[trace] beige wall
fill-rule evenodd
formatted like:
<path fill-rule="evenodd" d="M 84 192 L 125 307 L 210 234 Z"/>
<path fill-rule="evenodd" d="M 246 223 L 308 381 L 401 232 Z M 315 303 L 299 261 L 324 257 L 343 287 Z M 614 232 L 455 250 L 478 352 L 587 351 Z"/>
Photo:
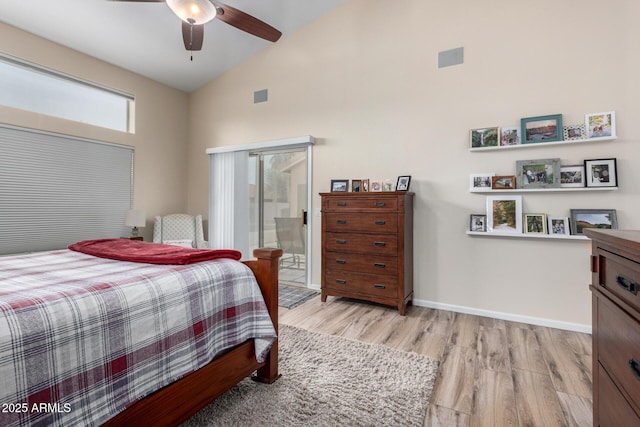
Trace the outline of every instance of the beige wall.
<path fill-rule="evenodd" d="M 135 150 L 134 177 L 134 207 L 146 210 L 147 226 L 141 231 L 147 241 L 152 237 L 153 216 L 187 210 L 187 198 L 185 190 L 187 182 L 187 137 L 188 95 L 138 75 L 53 43 L 0 22 L 0 52 L 112 88 L 134 94 L 136 117 L 135 134 L 128 134 L 0 106 L 0 122 L 21 126 L 133 146 Z"/>
<path fill-rule="evenodd" d="M 413 175 L 412 188 L 416 193 L 415 220 L 415 297 L 419 303 L 551 321 L 569 327 L 591 324 L 588 242 L 479 238 L 466 236 L 469 214 L 485 211 L 485 196 L 468 193 L 469 173 L 514 174 L 516 160 L 561 157 L 563 165 L 581 163 L 584 159 L 617 157 L 621 190 L 614 192 L 524 194 L 524 212 L 568 216 L 570 208 L 617 208 L 620 228 L 640 228 L 638 188 L 640 173 L 635 163 L 640 156 L 640 90 L 636 73 L 640 66 L 638 47 L 640 6 L 636 0 L 540 0 L 533 2 L 506 0 L 406 0 L 394 3 L 378 0 L 351 0 L 315 23 L 273 45 L 235 69 L 190 95 L 188 178 L 188 209 L 207 215 L 208 147 L 247 143 L 310 134 L 316 137 L 313 179 L 314 207 L 319 207 L 319 191 L 328 191 L 331 178 L 394 178 L 406 174 Z M 522 117 L 562 113 L 566 124 L 581 124 L 585 113 L 616 110 L 619 140 L 612 142 L 474 153 L 468 151 L 469 128 L 517 125 Z M 438 51 L 464 46 L 465 64 L 438 70 Z M 320 283 L 320 226 L 314 229 L 313 283 Z M 253 105 L 252 92 L 268 88 L 269 102 Z"/>

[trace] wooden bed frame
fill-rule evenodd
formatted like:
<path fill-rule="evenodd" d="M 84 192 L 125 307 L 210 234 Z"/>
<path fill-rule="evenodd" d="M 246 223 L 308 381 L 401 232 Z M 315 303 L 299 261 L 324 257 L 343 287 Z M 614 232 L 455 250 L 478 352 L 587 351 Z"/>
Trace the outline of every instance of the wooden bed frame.
<path fill-rule="evenodd" d="M 142 399 L 108 421 L 102 426 L 113 426 L 132 425 L 175 426 L 187 420 L 194 414 L 216 399 L 239 382 L 257 370 L 257 375 L 251 378 L 257 381 L 269 384 L 278 379 L 278 353 L 277 340 L 272 346 L 269 354 L 264 363 L 258 363 L 255 357 L 253 340 L 249 340 L 217 358 L 200 369 Z M 275 328 L 278 333 L 278 271 L 279 259 L 283 253 L 281 249 L 256 249 L 253 254 L 256 259 L 244 262 L 253 272 L 258 282 Z"/>

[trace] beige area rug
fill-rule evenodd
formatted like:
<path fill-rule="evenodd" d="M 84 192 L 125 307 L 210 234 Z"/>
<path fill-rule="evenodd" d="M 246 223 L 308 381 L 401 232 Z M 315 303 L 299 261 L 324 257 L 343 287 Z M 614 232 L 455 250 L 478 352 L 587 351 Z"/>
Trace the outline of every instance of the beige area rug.
<path fill-rule="evenodd" d="M 186 422 L 184 427 L 210 426 L 422 426 L 438 368 L 437 363 L 428 357 L 414 353 L 401 352 L 381 345 L 373 345 L 338 337 L 311 332 L 307 330 L 280 324 L 279 369 L 282 377 L 272 385 L 259 384 L 246 379 Z"/>

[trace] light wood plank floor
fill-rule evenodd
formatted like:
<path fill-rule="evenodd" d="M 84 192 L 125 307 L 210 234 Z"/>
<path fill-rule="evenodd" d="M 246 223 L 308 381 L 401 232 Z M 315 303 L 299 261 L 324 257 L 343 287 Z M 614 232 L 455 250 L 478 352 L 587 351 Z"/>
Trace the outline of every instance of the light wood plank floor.
<path fill-rule="evenodd" d="M 378 305 L 343 298 L 329 297 L 324 305 L 318 296 L 291 310 L 280 308 L 279 322 L 318 332 L 346 337 L 366 342 L 382 344 L 404 351 L 411 351 L 430 356 L 440 362 L 440 369 L 424 423 L 425 426 L 592 426 L 591 335 L 422 307 L 409 306 L 407 316 L 400 316 L 396 310 Z"/>

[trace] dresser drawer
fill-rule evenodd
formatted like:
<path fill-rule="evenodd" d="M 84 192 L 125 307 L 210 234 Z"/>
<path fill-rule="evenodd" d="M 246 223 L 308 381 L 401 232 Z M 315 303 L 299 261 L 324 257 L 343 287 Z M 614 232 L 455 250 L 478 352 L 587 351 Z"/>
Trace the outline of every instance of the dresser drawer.
<path fill-rule="evenodd" d="M 600 251 L 600 284 L 629 304 L 640 311 L 640 264 L 601 249 Z"/>
<path fill-rule="evenodd" d="M 398 248 L 397 235 L 380 235 L 349 233 L 344 233 L 328 232 L 326 235 L 326 248 L 331 251 L 340 251 L 379 254 L 386 255 L 396 255 Z"/>
<path fill-rule="evenodd" d="M 599 385 L 599 394 L 601 397 L 598 403 L 598 408 L 599 416 L 598 425 L 602 427 L 636 426 L 640 426 L 640 419 L 628 403 L 602 367 L 598 365 Z"/>
<path fill-rule="evenodd" d="M 392 276 L 387 276 L 328 270 L 325 275 L 326 288 L 342 292 L 351 292 L 367 294 L 373 296 L 388 297 L 392 298 L 397 297 L 398 287 L 397 278 Z"/>
<path fill-rule="evenodd" d="M 398 269 L 397 257 L 377 255 L 370 255 L 349 253 L 327 252 L 325 260 L 326 260 L 325 267 L 329 270 L 333 270 L 348 271 L 364 273 L 380 275 L 397 275 L 397 267 Z"/>
<path fill-rule="evenodd" d="M 598 343 L 598 357 L 600 362 L 620 387 L 626 391 L 636 405 L 640 408 L 640 324 L 610 301 L 603 298 L 597 298 Z"/>
<path fill-rule="evenodd" d="M 379 213 L 324 213 L 324 219 L 326 226 L 326 231 L 331 232 L 363 232 L 386 233 L 397 233 L 397 227 L 398 221 L 396 213 L 389 213 L 381 212 Z"/>
<path fill-rule="evenodd" d="M 358 197 L 356 198 L 348 196 L 327 197 L 324 201 L 323 210 L 327 211 L 336 212 L 361 211 L 365 210 L 388 211 L 398 211 L 398 202 L 397 198 L 382 197 L 378 196 L 364 197 Z"/>

